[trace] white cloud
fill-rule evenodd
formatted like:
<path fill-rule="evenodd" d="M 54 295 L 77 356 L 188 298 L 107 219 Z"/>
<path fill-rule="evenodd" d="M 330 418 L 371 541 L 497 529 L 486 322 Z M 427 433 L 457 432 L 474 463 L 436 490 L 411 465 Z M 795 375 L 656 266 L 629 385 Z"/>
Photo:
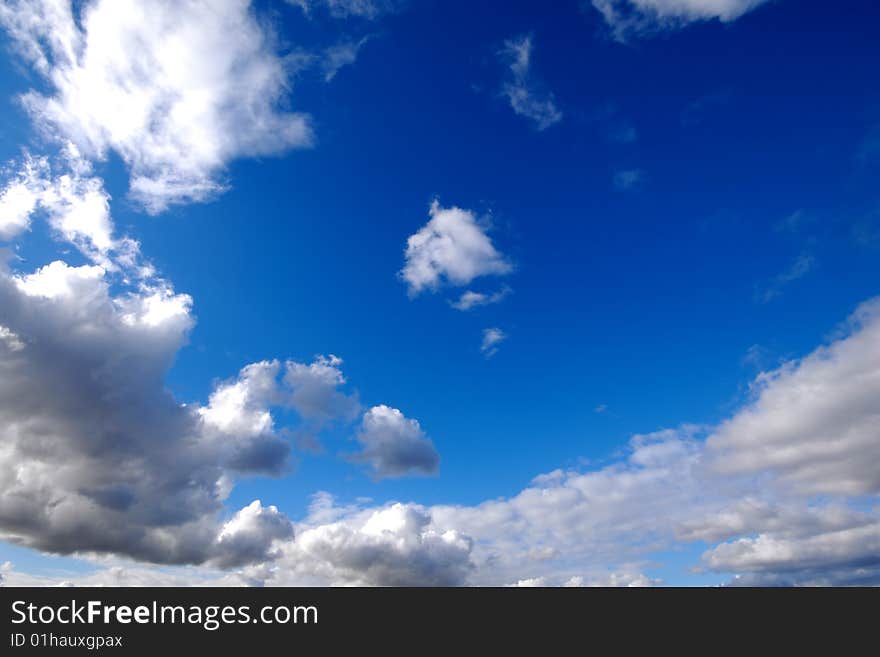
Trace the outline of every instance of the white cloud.
<path fill-rule="evenodd" d="M 306 15 L 311 15 L 318 7 L 334 18 L 343 19 L 355 17 L 372 20 L 377 18 L 384 14 L 391 13 L 397 10 L 404 0 L 287 0 L 290 4 L 300 7 Z"/>
<path fill-rule="evenodd" d="M 594 8 L 600 12 L 618 40 L 625 40 L 629 35 L 665 29 L 676 29 L 693 22 L 717 19 L 722 22 L 731 22 L 770 0 L 591 0 Z"/>
<path fill-rule="evenodd" d="M 296 537 L 285 536 L 289 530 L 270 508 L 254 503 L 228 523 L 226 535 L 238 527 L 242 540 L 228 543 L 239 563 L 265 555 L 274 561 L 229 575 L 226 582 L 272 584 L 399 585 L 541 583 L 548 585 L 650 585 L 660 583 L 645 572 L 654 553 L 699 541 L 708 542 L 700 567 L 734 577 L 733 584 L 843 584 L 880 582 L 880 566 L 877 562 L 878 517 L 869 500 L 880 490 L 876 400 L 880 391 L 880 305 L 875 301 L 864 304 L 829 344 L 756 379 L 753 400 L 716 427 L 686 426 L 633 437 L 625 457 L 602 467 L 583 471 L 560 470 L 538 477 L 516 496 L 489 500 L 475 506 L 394 504 L 364 509 L 362 503 L 338 507 L 328 495 L 318 496 L 306 520 L 296 526 Z M 69 276 L 52 271 L 21 283 L 46 298 L 85 298 L 101 272 L 88 269 Z M 213 522 L 198 554 L 211 564 L 236 563 L 217 548 L 222 530 Z M 70 452 L 52 472 L 52 490 L 70 491 Z M 121 491 L 89 491 L 107 507 L 126 503 Z M 25 351 L 0 355 L 3 371 L 30 349 L 35 334 L 22 335 Z M 127 582 L 128 575 L 106 571 L 92 580 Z M 27 480 L 33 482 L 33 453 L 20 462 Z M 111 535 L 133 519 L 114 516 Z M 76 542 L 93 540 L 79 520 Z M 19 335 L 21 324 L 0 319 Z M 149 467 L 138 471 L 138 477 L 156 476 Z M 266 537 L 251 549 L 250 537 Z M 6 531 L 10 518 L 0 513 Z M 134 568 L 130 578 L 145 577 Z M 204 573 L 190 576 L 204 582 Z M 5 392 L 0 378 L 0 400 Z"/>
<path fill-rule="evenodd" d="M 368 41 L 370 37 L 366 36 L 356 41 L 343 41 L 324 49 L 321 59 L 321 67 L 323 71 L 325 82 L 331 82 L 340 69 L 355 62 L 361 49 Z"/>
<path fill-rule="evenodd" d="M 819 348 L 801 360 L 787 362 L 778 369 L 760 374 L 753 384 L 754 400 L 733 417 L 719 426 L 706 441 L 711 465 L 718 473 L 729 474 L 771 472 L 782 482 L 808 493 L 851 494 L 875 494 L 880 492 L 880 409 L 877 404 L 880 394 L 880 301 L 874 300 L 862 305 L 847 322 L 845 334 L 830 344 Z"/>
<path fill-rule="evenodd" d="M 399 274 L 408 285 L 410 295 L 416 295 L 427 289 L 436 291 L 442 284 L 461 286 L 467 285 L 477 277 L 491 275 L 506 275 L 512 271 L 512 265 L 494 246 L 485 227 L 479 224 L 473 212 L 456 207 L 443 209 L 435 199 L 430 208 L 430 221 L 408 239 L 405 254 L 405 265 Z"/>
<path fill-rule="evenodd" d="M 580 576 L 574 576 L 566 581 L 562 586 L 575 588 L 578 587 L 606 587 L 617 588 L 622 587 L 635 588 L 639 588 L 659 586 L 663 584 L 662 580 L 648 577 L 642 573 L 620 572 L 612 572 L 606 576 L 595 579 L 586 579 Z"/>
<path fill-rule="evenodd" d="M 512 291 L 509 286 L 505 286 L 495 292 L 490 294 L 468 290 L 461 294 L 458 300 L 451 303 L 452 307 L 458 310 L 465 311 L 481 306 L 494 304 L 498 303 L 508 296 Z"/>
<path fill-rule="evenodd" d="M 632 437 L 626 457 L 589 471 L 558 470 L 538 477 L 516 496 L 489 500 L 475 506 L 397 504 L 364 509 L 361 505 L 337 506 L 326 494 L 317 497 L 307 519 L 297 526 L 297 538 L 282 538 L 283 529 L 260 544 L 275 561 L 271 569 L 244 569 L 240 581 L 269 584 L 312 584 L 425 585 L 442 584 L 645 585 L 660 583 L 645 572 L 652 554 L 700 541 L 710 544 L 702 556 L 702 568 L 733 577 L 732 584 L 867 584 L 880 582 L 878 516 L 869 496 L 880 492 L 880 421 L 876 401 L 880 393 L 880 301 L 864 303 L 832 341 L 801 359 L 756 377 L 753 400 L 716 427 L 685 426 Z M 81 298 L 100 272 L 83 271 L 61 286 L 50 274 L 22 283 L 50 298 Z M 63 466 L 52 470 L 53 487 L 69 480 Z M 258 503 L 232 524 L 242 523 L 262 508 Z M 125 501 L 105 493 L 104 505 Z M 220 563 L 224 557 L 214 550 L 209 557 Z M 0 356 L 3 367 L 16 357 Z M 233 554 L 256 554 L 242 547 Z"/>
<path fill-rule="evenodd" d="M 536 81 L 531 70 L 531 60 L 533 45 L 531 36 L 527 35 L 506 41 L 499 55 L 509 68 L 509 77 L 502 87 L 503 94 L 507 97 L 514 112 L 534 122 L 538 130 L 544 130 L 562 120 L 563 116 L 556 104 L 553 94 L 542 90 Z"/>
<path fill-rule="evenodd" d="M 433 444 L 424 432 L 417 420 L 406 418 L 400 410 L 383 405 L 371 407 L 364 415 L 361 427 L 356 437 L 363 447 L 362 451 L 351 457 L 353 460 L 369 464 L 375 477 L 380 478 L 398 477 L 413 474 L 427 475 L 436 473 L 439 465 L 439 456 Z"/>
<path fill-rule="evenodd" d="M 34 120 L 46 133 L 72 143 L 88 158 L 104 158 L 110 150 L 118 153 L 131 170 L 131 194 L 151 212 L 158 212 L 172 203 L 203 200 L 224 189 L 223 170 L 230 161 L 243 156 L 266 155 L 312 143 L 308 116 L 280 109 L 289 89 L 289 70 L 246 0 L 221 0 L 207 4 L 193 1 L 140 3 L 133 0 L 92 0 L 74 12 L 69 2 L 54 0 L 27 2 L 7 0 L 0 5 L 0 19 L 22 53 L 50 83 L 50 94 L 31 91 L 21 98 Z"/>
<path fill-rule="evenodd" d="M 44 215 L 56 238 L 74 245 L 88 258 L 108 271 L 126 270 L 139 276 L 151 275 L 153 268 L 141 261 L 139 243 L 127 237 L 114 238 L 114 226 L 109 207 L 110 198 L 101 179 L 93 175 L 91 164 L 82 158 L 73 144 L 67 144 L 54 163 L 45 157 L 35 158 L 26 153 L 16 173 L 11 176 L 6 188 L 0 195 L 0 226 L 6 225 L 6 232 L 0 230 L 0 236 L 15 237 L 30 226 L 32 216 L 39 211 Z"/>
<path fill-rule="evenodd" d="M 495 355 L 498 351 L 500 343 L 507 339 L 507 335 L 499 328 L 487 328 L 483 330 L 483 335 L 480 349 L 487 359 Z"/>
<path fill-rule="evenodd" d="M 37 206 L 40 194 L 37 169 L 38 163 L 28 159 L 23 169 L 8 182 L 0 194 L 0 240 L 12 240 L 30 227 L 31 217 Z"/>
<path fill-rule="evenodd" d="M 472 567 L 470 556 L 472 544 L 469 538 L 454 530 L 439 531 L 432 523 L 430 511 L 418 505 L 394 504 L 386 507 L 356 513 L 336 522 L 309 527 L 300 527 L 296 541 L 287 544 L 271 583 L 282 584 L 400 586 L 447 586 L 463 584 Z"/>

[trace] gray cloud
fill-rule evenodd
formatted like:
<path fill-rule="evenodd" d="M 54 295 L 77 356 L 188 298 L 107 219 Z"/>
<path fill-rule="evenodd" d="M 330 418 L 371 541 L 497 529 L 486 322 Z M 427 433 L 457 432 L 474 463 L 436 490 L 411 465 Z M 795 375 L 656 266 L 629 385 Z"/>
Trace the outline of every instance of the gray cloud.
<path fill-rule="evenodd" d="M 397 409 L 382 405 L 371 407 L 364 415 L 361 426 L 356 437 L 363 447 L 362 451 L 352 456 L 352 460 L 369 464 L 374 476 L 381 479 L 414 474 L 430 475 L 437 472 L 439 465 L 439 456 L 433 444 L 421 428 L 417 420 L 407 418 Z"/>
<path fill-rule="evenodd" d="M 0 324 L 5 328 L 0 346 L 0 460 L 5 464 L 0 475 L 0 532 L 8 540 L 52 552 L 111 552 L 162 563 L 196 563 L 215 557 L 216 517 L 236 473 L 276 473 L 282 468 L 290 447 L 270 431 L 239 431 L 239 427 L 215 427 L 203 422 L 196 408 L 179 405 L 164 388 L 163 378 L 192 325 L 189 298 L 155 282 L 153 286 L 112 298 L 104 270 L 96 266 L 70 267 L 58 261 L 30 275 L 0 275 Z"/>

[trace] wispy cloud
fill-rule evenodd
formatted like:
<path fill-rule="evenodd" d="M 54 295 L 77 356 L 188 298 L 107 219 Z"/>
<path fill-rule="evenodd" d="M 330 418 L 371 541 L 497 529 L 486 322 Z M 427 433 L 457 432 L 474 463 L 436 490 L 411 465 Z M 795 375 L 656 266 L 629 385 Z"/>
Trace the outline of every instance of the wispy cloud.
<path fill-rule="evenodd" d="M 805 276 L 814 269 L 816 262 L 815 257 L 811 254 L 806 252 L 799 255 L 793 262 L 790 267 L 775 277 L 766 288 L 758 297 L 764 303 L 771 301 L 781 295 L 785 287 L 797 280 Z"/>
<path fill-rule="evenodd" d="M 510 287 L 505 285 L 497 291 L 490 294 L 468 290 L 461 294 L 458 300 L 450 303 L 452 307 L 458 310 L 465 311 L 481 306 L 490 305 L 498 303 L 508 296 L 513 291 Z"/>
<path fill-rule="evenodd" d="M 630 191 L 635 189 L 642 183 L 643 175 L 641 169 L 629 169 L 616 172 L 613 177 L 613 184 L 615 189 L 619 191 Z"/>
<path fill-rule="evenodd" d="M 591 6 L 601 14 L 617 40 L 623 41 L 634 35 L 648 34 L 656 31 L 680 28 L 693 22 L 715 20 L 730 22 L 770 0 L 592 0 L 589 4 L 585 1 L 582 6 Z"/>
<path fill-rule="evenodd" d="M 499 55 L 509 68 L 509 75 L 502 87 L 502 93 L 507 97 L 514 112 L 532 121 L 539 130 L 544 130 L 561 121 L 564 116 L 555 101 L 553 94 L 543 90 L 533 75 L 531 62 L 533 46 L 532 35 L 526 35 L 506 41 Z"/>
<path fill-rule="evenodd" d="M 483 329 L 483 335 L 480 349 L 486 358 L 490 358 L 497 354 L 500 344 L 507 339 L 506 333 L 497 327 Z"/>
<path fill-rule="evenodd" d="M 353 64 L 356 60 L 361 49 L 370 40 L 370 36 L 366 36 L 356 41 L 343 41 L 327 48 L 323 51 L 321 59 L 321 66 L 324 76 L 325 82 L 331 82 L 341 68 Z"/>
<path fill-rule="evenodd" d="M 359 18 L 373 21 L 383 15 L 397 11 L 404 5 L 407 0 L 287 0 L 288 4 L 300 7 L 306 15 L 311 16 L 317 10 L 325 11 L 330 16 L 337 19 Z"/>

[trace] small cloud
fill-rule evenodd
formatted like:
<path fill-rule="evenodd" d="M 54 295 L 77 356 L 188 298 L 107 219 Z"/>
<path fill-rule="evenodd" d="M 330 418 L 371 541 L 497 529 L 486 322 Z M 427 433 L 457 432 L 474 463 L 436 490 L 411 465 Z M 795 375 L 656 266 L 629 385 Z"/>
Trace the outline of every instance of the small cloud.
<path fill-rule="evenodd" d="M 532 74 L 531 67 L 531 59 L 533 46 L 531 34 L 517 38 L 507 40 L 499 54 L 500 58 L 508 64 L 510 73 L 507 80 L 502 87 L 502 93 L 507 97 L 514 112 L 534 122 L 538 130 L 542 131 L 561 121 L 563 116 L 556 104 L 553 94 L 542 90 Z"/>
<path fill-rule="evenodd" d="M 616 172 L 613 177 L 613 184 L 615 189 L 619 191 L 628 191 L 633 190 L 640 185 L 643 179 L 642 173 L 640 169 L 630 169 Z"/>
<path fill-rule="evenodd" d="M 730 22 L 770 0 L 592 0 L 581 4 L 586 8 L 590 5 L 600 13 L 609 27 L 614 38 L 621 42 L 626 42 L 631 36 L 644 36 L 662 31 L 682 28 L 694 22 L 717 20 L 723 23 Z"/>
<path fill-rule="evenodd" d="M 337 19 L 343 19 L 358 18 L 368 20 L 375 20 L 383 15 L 396 12 L 405 0 L 287 0 L 289 4 L 299 7 L 307 17 L 312 17 L 316 9 L 324 10 L 330 17 Z"/>
<path fill-rule="evenodd" d="M 357 41 L 343 41 L 327 48 L 323 52 L 321 59 L 321 68 L 326 82 L 331 82 L 340 69 L 346 66 L 353 64 L 356 60 L 360 50 L 369 40 L 371 36 L 366 36 Z"/>
<path fill-rule="evenodd" d="M 803 277 L 813 270 L 816 262 L 814 256 L 808 253 L 802 253 L 795 260 L 789 268 L 774 278 L 766 289 L 759 296 L 760 302 L 767 303 L 781 295 L 784 288 L 791 283 Z"/>
<path fill-rule="evenodd" d="M 598 414 L 602 414 L 606 412 L 608 408 L 606 404 L 599 404 L 594 408 L 594 412 Z"/>
<path fill-rule="evenodd" d="M 442 208 L 436 199 L 431 205 L 429 222 L 408 238 L 405 253 L 405 265 L 398 275 L 407 283 L 410 296 L 416 296 L 426 289 L 435 291 L 443 284 L 458 286 L 469 285 L 476 277 L 492 275 L 503 276 L 514 270 L 512 264 L 496 249 L 487 233 L 487 227 L 479 223 L 473 212 L 456 207 Z"/>
<path fill-rule="evenodd" d="M 363 450 L 350 458 L 356 462 L 363 462 L 369 464 L 376 479 L 393 478 L 409 475 L 431 475 L 437 473 L 440 458 L 432 442 L 425 434 L 417 420 L 406 418 L 402 412 L 397 409 L 384 405 L 371 407 L 364 415 L 361 428 L 357 435 L 357 439 L 363 446 Z"/>
<path fill-rule="evenodd" d="M 461 295 L 457 301 L 449 303 L 457 310 L 466 311 L 479 306 L 492 305 L 501 301 L 512 292 L 510 286 L 504 286 L 499 290 L 491 294 L 476 292 L 468 290 Z"/>
<path fill-rule="evenodd" d="M 490 358 L 497 354 L 500 343 L 507 339 L 507 336 L 500 328 L 484 328 L 482 341 L 480 349 L 486 358 Z"/>

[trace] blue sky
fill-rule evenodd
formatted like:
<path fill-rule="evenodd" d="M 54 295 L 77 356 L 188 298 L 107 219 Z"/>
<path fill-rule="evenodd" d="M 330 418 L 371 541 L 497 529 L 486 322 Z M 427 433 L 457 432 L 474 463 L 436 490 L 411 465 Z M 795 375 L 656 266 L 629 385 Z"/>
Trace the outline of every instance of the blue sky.
<path fill-rule="evenodd" d="M 841 322 L 878 293 L 880 234 L 877 175 L 880 168 L 877 9 L 871 2 L 723 1 L 716 12 L 700 1 L 577 2 L 451 3 L 410 1 L 404 4 L 260 2 L 243 10 L 261 39 L 258 54 L 281 69 L 283 82 L 253 90 L 267 115 L 307 114 L 311 135 L 287 140 L 248 121 L 249 109 L 205 129 L 250 131 L 260 147 L 242 147 L 228 134 L 206 136 L 224 145 L 219 160 L 197 170 L 215 189 L 146 199 L 131 190 L 139 172 L 155 181 L 169 170 L 194 186 L 189 164 L 158 158 L 134 137 L 117 138 L 101 112 L 85 116 L 27 54 L 29 32 L 15 21 L 29 10 L 3 2 L 6 53 L 0 69 L 0 155 L 9 185 L 28 156 L 55 158 L 73 142 L 107 195 L 115 233 L 138 241 L 140 258 L 154 266 L 156 276 L 134 284 L 124 267 L 107 278 L 112 295 L 161 284 L 192 298 L 188 327 L 163 381 L 177 402 L 201 408 L 246 365 L 281 358 L 309 365 L 320 354 L 341 357 L 339 393 L 358 402 L 357 418 L 336 416 L 311 425 L 296 403 L 265 402 L 277 439 L 293 445 L 280 477 L 245 471 L 209 515 L 227 523 L 257 498 L 295 523 L 290 546 L 263 550 L 256 561 L 216 555 L 180 558 L 77 540 L 0 519 L 0 555 L 11 583 L 62 566 L 77 572 L 102 572 L 108 559 L 138 573 L 152 562 L 190 564 L 195 577 L 252 577 L 258 564 L 304 563 L 298 536 L 328 531 L 312 505 L 316 491 L 334 496 L 332 522 L 359 537 L 371 514 L 416 513 L 421 547 L 430 531 L 455 531 L 473 542 L 465 577 L 449 565 L 446 579 L 375 579 L 345 569 L 328 556 L 321 567 L 290 566 L 279 583 L 489 583 L 591 581 L 662 581 L 667 584 L 724 583 L 737 574 L 770 582 L 841 582 L 874 575 L 872 558 L 843 563 L 734 568 L 703 554 L 741 541 L 824 540 L 759 523 L 707 540 L 683 540 L 682 502 L 673 497 L 670 525 L 610 538 L 592 553 L 561 547 L 580 540 L 537 527 L 515 537 L 471 536 L 466 509 L 519 495 L 537 475 L 560 470 L 571 478 L 646 466 L 632 437 L 670 430 L 671 452 L 725 442 L 725 423 L 762 410 L 762 372 L 797 397 L 803 360 L 822 345 L 863 344 L 875 350 L 873 318 L 841 331 Z M 505 267 L 456 281 L 436 262 L 439 285 L 414 294 L 405 276 L 407 240 L 430 222 L 433 202 L 441 213 L 460 208 Z M 766 481 L 787 470 L 769 458 L 737 494 L 726 499 L 713 479 L 709 516 L 719 517 L 744 494 L 779 512 L 855 515 L 846 530 L 875 531 L 877 481 L 788 491 Z M 370 453 L 361 416 L 383 404 L 418 422 L 417 444 L 434 443 L 440 468 L 420 462 L 399 473 Z M 20 278 L 57 259 L 76 267 L 99 261 L 60 233 L 50 200 L 9 243 L 15 257 L 6 276 Z M 842 394 L 842 403 L 827 413 L 860 428 L 878 413 Z M 495 302 L 460 311 L 451 305 L 465 290 L 496 296 Z M 20 99 L 30 89 L 61 102 L 63 116 Z M 81 16 L 104 9 L 101 2 L 76 4 L 82 33 L 112 28 L 113 20 L 83 28 Z M 487 328 L 503 337 L 491 354 L 480 346 Z M 856 432 L 851 426 L 828 428 L 823 441 Z M 859 448 L 876 449 L 880 436 L 870 428 Z M 307 429 L 321 449 L 306 448 L 298 438 Z M 9 468 L 31 459 L 21 446 Z M 351 60 L 336 70 L 333 47 Z M 55 552 L 77 557 L 60 561 L 40 554 Z M 80 484 L 58 495 L 82 495 Z M 65 71 L 57 52 L 50 66 Z M 602 16 L 602 5 L 624 13 Z"/>

